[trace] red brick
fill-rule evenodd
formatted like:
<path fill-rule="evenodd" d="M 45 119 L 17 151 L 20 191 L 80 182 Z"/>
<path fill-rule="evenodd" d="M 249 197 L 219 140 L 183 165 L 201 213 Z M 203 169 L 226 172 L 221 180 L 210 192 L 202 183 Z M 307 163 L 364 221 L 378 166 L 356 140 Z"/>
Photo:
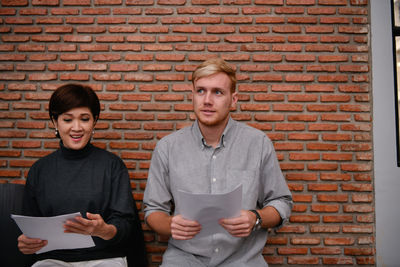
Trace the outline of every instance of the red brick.
<path fill-rule="evenodd" d="M 28 4 L 28 0 L 2 0 L 1 2 L 2 6 L 27 6 Z"/>
<path fill-rule="evenodd" d="M 288 115 L 287 117 L 288 121 L 299 121 L 308 122 L 312 122 L 317 120 L 317 115 Z"/>
<path fill-rule="evenodd" d="M 312 200 L 313 196 L 311 195 L 300 195 L 300 194 L 298 195 L 294 194 L 293 196 L 293 200 L 295 203 L 300 202 L 310 202 L 308 203 L 312 202 Z"/>
<path fill-rule="evenodd" d="M 338 169 L 338 165 L 334 163 L 315 163 L 311 164 L 311 163 L 307 165 L 307 167 L 309 170 L 320 171 L 334 171 Z"/>
<path fill-rule="evenodd" d="M 333 245 L 348 246 L 353 245 L 355 242 L 355 238 L 349 237 L 326 237 L 324 240 L 324 244 L 329 245 Z"/>
<path fill-rule="evenodd" d="M 20 157 L 21 155 L 21 151 L 15 150 L 1 150 L 0 153 L 0 157 Z"/>
<path fill-rule="evenodd" d="M 292 150 L 296 151 L 297 150 L 303 150 L 303 146 L 302 144 L 294 143 L 275 143 L 274 146 L 276 150 L 288 150 L 288 151 Z"/>
<path fill-rule="evenodd" d="M 102 26 L 77 26 L 76 29 L 77 32 L 80 33 L 102 33 L 106 32 L 106 27 Z"/>
<path fill-rule="evenodd" d="M 323 216 L 323 222 L 326 223 L 352 223 L 353 221 L 353 216 L 349 215 L 348 216 L 344 215 L 332 215 L 328 216 Z"/>
<path fill-rule="evenodd" d="M 283 112 L 288 111 L 295 112 L 299 112 L 303 111 L 303 107 L 305 107 L 301 104 L 274 104 L 272 108 L 274 112 Z"/>
<path fill-rule="evenodd" d="M 290 218 L 290 222 L 293 223 L 316 223 L 320 222 L 320 217 L 317 215 L 292 215 Z"/>
<path fill-rule="evenodd" d="M 349 257 L 337 257 L 339 258 L 333 257 L 324 257 L 322 260 L 323 264 L 332 265 L 353 265 L 353 259 Z"/>
<path fill-rule="evenodd" d="M 15 167 L 30 168 L 35 161 L 36 160 L 10 160 L 9 162 L 9 166 L 11 167 Z"/>
<path fill-rule="evenodd" d="M 63 3 L 63 4 L 67 6 L 70 5 L 77 6 L 75 5 L 80 6 L 85 6 L 90 5 L 90 0 L 64 0 Z"/>
<path fill-rule="evenodd" d="M 112 112 L 112 110 L 116 110 L 133 111 L 138 110 L 138 105 L 136 104 L 131 104 L 126 103 L 122 104 L 111 104 L 110 103 L 109 108 Z"/>
<path fill-rule="evenodd" d="M 312 234 L 313 233 L 339 233 L 340 229 L 340 226 L 336 225 L 328 225 L 324 224 L 326 225 L 312 225 L 310 230 Z"/>
<path fill-rule="evenodd" d="M 295 247 L 297 248 L 292 248 L 286 247 L 288 248 L 278 248 L 278 254 L 283 255 L 300 254 L 304 255 L 307 254 L 307 248 Z"/>
<path fill-rule="evenodd" d="M 292 256 L 288 257 L 288 264 L 293 264 L 304 265 L 308 266 L 309 265 L 314 265 L 318 264 L 319 260 L 317 257 L 295 257 Z"/>
<path fill-rule="evenodd" d="M 312 254 L 319 255 L 337 255 L 341 253 L 341 248 L 339 247 L 314 247 L 310 248 Z"/>
<path fill-rule="evenodd" d="M 375 257 L 357 257 L 356 260 L 358 265 L 375 265 Z"/>
<path fill-rule="evenodd" d="M 344 251 L 345 255 L 360 255 L 364 256 L 373 255 L 375 254 L 375 250 L 372 248 L 344 248 Z"/>
<path fill-rule="evenodd" d="M 347 202 L 348 200 L 348 195 L 346 194 L 318 194 L 317 197 L 318 201 L 321 202 Z"/>
<path fill-rule="evenodd" d="M 302 7 L 277 7 L 276 9 L 275 7 L 275 12 L 278 14 L 303 14 L 305 9 Z M 310 18 L 302 17 L 303 18 L 297 17 L 291 17 L 287 19 L 289 23 L 316 23 L 316 19 L 311 17 Z"/>
<path fill-rule="evenodd" d="M 308 190 L 313 191 L 337 191 L 338 189 L 338 185 L 334 184 L 308 184 Z"/>
<path fill-rule="evenodd" d="M 255 114 L 254 117 L 256 121 L 282 121 L 284 120 L 284 116 L 279 114 Z"/>
<path fill-rule="evenodd" d="M 319 237 L 293 237 L 295 238 L 291 238 L 291 244 L 296 245 L 316 245 L 320 244 L 321 240 Z"/>
<path fill-rule="evenodd" d="M 295 71 L 299 72 L 303 70 L 303 66 L 298 64 L 298 65 L 289 64 L 283 65 L 284 64 L 280 65 L 275 65 L 273 68 L 274 71 L 285 71 L 289 72 L 289 71 L 293 72 Z"/>
<path fill-rule="evenodd" d="M 317 179 L 316 174 L 312 173 L 288 173 L 286 176 L 288 180 L 295 180 L 312 181 L 316 181 Z"/>
<path fill-rule="evenodd" d="M 358 233 L 356 234 L 363 233 L 372 233 L 373 231 L 373 226 L 371 225 L 344 225 L 343 228 L 343 233 Z"/>
<path fill-rule="evenodd" d="M 21 171 L 17 170 L 8 170 L 0 169 L 0 177 L 11 178 L 17 178 L 21 177 Z"/>

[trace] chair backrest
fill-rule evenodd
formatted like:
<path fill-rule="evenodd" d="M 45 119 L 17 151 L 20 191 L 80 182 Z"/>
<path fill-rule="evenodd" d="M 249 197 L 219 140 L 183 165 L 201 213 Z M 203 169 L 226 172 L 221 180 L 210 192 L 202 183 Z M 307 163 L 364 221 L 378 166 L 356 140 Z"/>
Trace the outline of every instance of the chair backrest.
<path fill-rule="evenodd" d="M 135 223 L 133 231 L 129 239 L 130 246 L 127 248 L 127 255 L 128 267 L 147 267 L 148 265 L 147 255 L 145 245 L 144 239 L 144 235 L 138 214 L 138 211 L 135 203 L 134 207 L 135 215 Z"/>
<path fill-rule="evenodd" d="M 17 243 L 17 239 L 21 232 L 16 224 L 10 215 L 13 214 L 21 214 L 22 208 L 24 185 L 6 183 L 8 184 L 0 184 L 0 266 L 12 266 L 14 267 L 31 266 L 33 257 L 30 255 L 24 255 L 18 250 Z"/>

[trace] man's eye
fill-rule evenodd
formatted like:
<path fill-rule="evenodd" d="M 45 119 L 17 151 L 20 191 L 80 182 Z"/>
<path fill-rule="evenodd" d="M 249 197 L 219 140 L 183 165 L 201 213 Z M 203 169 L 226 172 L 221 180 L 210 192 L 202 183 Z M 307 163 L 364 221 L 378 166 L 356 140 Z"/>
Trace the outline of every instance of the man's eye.
<path fill-rule="evenodd" d="M 197 93 L 201 94 L 204 93 L 204 89 L 199 89 L 198 88 Z"/>
<path fill-rule="evenodd" d="M 219 90 L 218 90 L 214 93 L 217 95 L 221 95 L 223 93 Z"/>

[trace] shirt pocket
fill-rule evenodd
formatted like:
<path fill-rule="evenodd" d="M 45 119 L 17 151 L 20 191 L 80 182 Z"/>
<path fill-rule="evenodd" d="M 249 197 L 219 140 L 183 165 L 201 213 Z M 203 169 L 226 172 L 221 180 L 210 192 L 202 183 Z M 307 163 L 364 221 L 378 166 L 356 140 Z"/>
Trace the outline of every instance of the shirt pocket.
<path fill-rule="evenodd" d="M 226 185 L 227 191 L 231 191 L 241 184 L 242 186 L 242 209 L 254 209 L 257 205 L 257 201 L 259 193 L 259 185 L 257 177 L 257 172 L 253 170 L 238 170 L 232 169 L 227 171 L 227 180 L 226 178 L 227 183 Z"/>
<path fill-rule="evenodd" d="M 190 167 L 183 165 L 181 168 L 177 168 L 170 172 L 170 177 L 171 191 L 175 194 L 177 190 L 180 190 L 192 193 L 209 193 L 209 180 L 206 166 L 196 166 Z"/>

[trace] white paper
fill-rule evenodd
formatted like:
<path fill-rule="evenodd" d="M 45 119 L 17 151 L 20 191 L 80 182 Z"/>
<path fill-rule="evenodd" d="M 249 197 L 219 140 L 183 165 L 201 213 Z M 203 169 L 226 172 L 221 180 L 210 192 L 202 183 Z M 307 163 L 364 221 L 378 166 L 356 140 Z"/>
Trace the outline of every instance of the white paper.
<path fill-rule="evenodd" d="M 91 236 L 73 233 L 64 233 L 64 229 L 63 226 L 67 220 L 73 220 L 77 216 L 82 216 L 79 212 L 52 217 L 36 217 L 16 215 L 11 215 L 24 235 L 31 238 L 37 238 L 48 241 L 48 244 L 37 252 L 37 254 L 58 249 L 71 249 L 93 247 L 95 245 Z"/>
<path fill-rule="evenodd" d="M 228 233 L 218 222 L 221 218 L 231 218 L 240 216 L 242 197 L 242 184 L 232 191 L 224 194 L 194 194 L 178 190 L 178 198 L 177 205 L 178 211 L 185 219 L 197 221 L 202 227 L 202 229 L 196 237 L 204 236 L 223 232 Z"/>

